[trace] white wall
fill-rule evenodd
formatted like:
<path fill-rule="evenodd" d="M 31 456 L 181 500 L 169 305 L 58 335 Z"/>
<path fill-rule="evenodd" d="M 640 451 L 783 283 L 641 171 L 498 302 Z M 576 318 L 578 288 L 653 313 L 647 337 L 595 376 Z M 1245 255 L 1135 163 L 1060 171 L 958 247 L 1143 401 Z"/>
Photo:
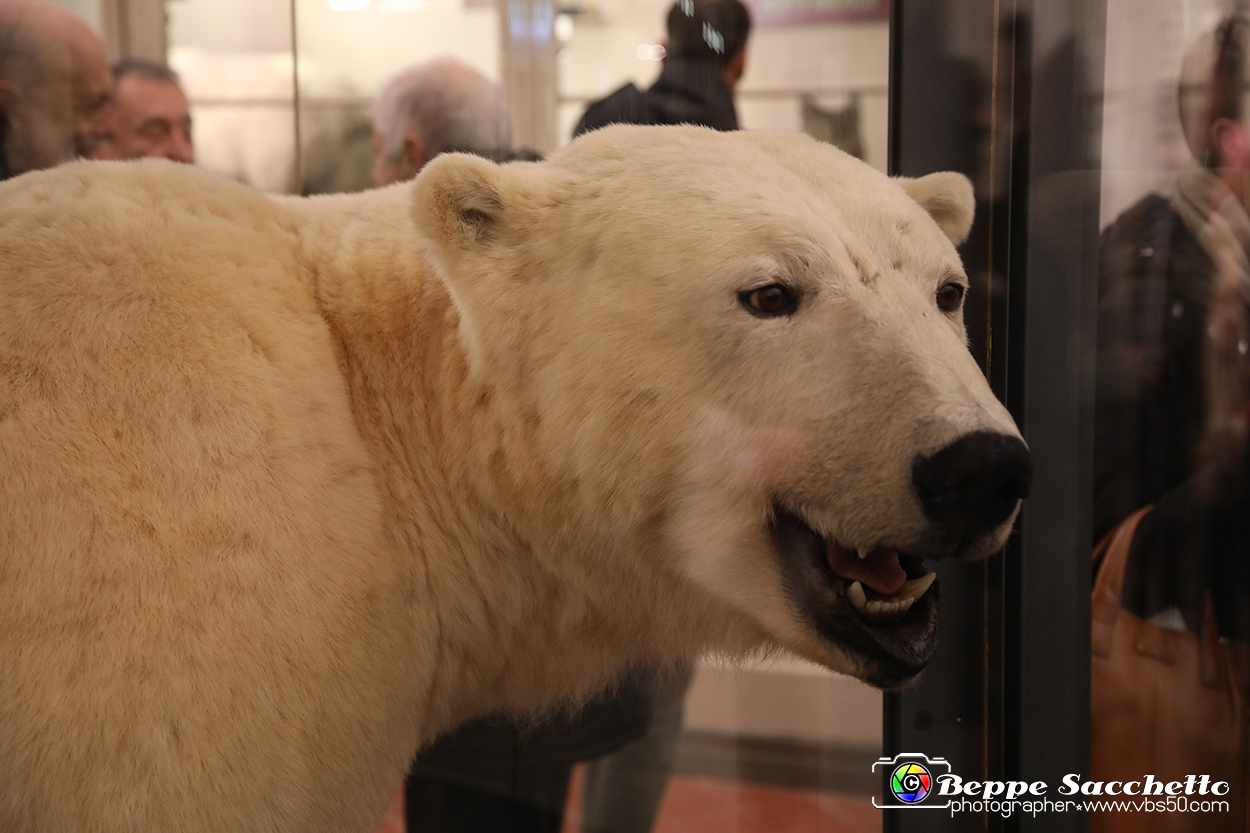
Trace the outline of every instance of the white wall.
<path fill-rule="evenodd" d="M 104 25 L 102 4 L 101 0 L 53 0 L 56 4 L 69 10 L 86 22 L 95 32 L 103 37 L 105 30 Z"/>
<path fill-rule="evenodd" d="M 756 91 L 808 89 L 813 90 L 850 87 L 875 91 L 861 98 L 861 133 L 865 148 L 865 160 L 884 172 L 887 163 L 888 100 L 885 94 L 888 84 L 889 29 L 886 20 L 848 24 L 760 29 L 753 35 L 750 45 L 748 72 L 743 82 L 739 105 L 743 126 L 748 129 L 801 130 L 799 100 L 794 97 L 764 101 L 751 96 Z M 839 106 L 846 97 L 833 94 L 816 97 L 823 106 Z"/>
<path fill-rule="evenodd" d="M 499 78 L 498 15 L 493 7 L 466 8 L 461 0 L 379 0 L 362 9 L 336 11 L 327 0 L 297 0 L 295 6 L 300 62 L 318 74 L 312 85 L 336 91 L 350 90 L 372 96 L 389 76 L 405 66 L 450 53 L 493 78 Z M 228 55 L 291 53 L 291 12 L 288 0 L 180 0 L 168 4 L 171 45 Z"/>
<path fill-rule="evenodd" d="M 686 700 L 686 728 L 692 730 L 854 747 L 880 746 L 883 716 L 881 692 L 853 678 L 832 673 L 797 658 L 784 657 L 741 666 L 709 657 L 698 668 Z"/>
<path fill-rule="evenodd" d="M 445 55 L 451 55 L 477 69 L 496 82 L 500 77 L 500 46 L 499 17 L 495 7 L 466 8 L 462 0 L 422 0 L 418 2 L 375 2 L 368 9 L 359 11 L 333 11 L 325 0 L 299 0 L 297 4 L 301 61 L 307 60 L 327 76 L 360 93 L 373 96 L 391 76 L 404 67 Z"/>

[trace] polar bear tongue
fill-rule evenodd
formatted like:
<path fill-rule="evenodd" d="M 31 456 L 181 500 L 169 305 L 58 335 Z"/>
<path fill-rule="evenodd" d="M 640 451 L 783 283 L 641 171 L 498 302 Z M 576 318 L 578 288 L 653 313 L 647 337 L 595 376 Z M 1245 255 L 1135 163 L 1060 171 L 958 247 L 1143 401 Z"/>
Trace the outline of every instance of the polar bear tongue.
<path fill-rule="evenodd" d="M 907 575 L 899 560 L 898 552 L 880 549 L 872 550 L 866 557 L 861 559 L 856 550 L 845 548 L 829 540 L 827 544 L 827 555 L 829 564 L 834 573 L 849 581 L 857 581 L 884 596 L 890 596 L 898 592 L 907 580 Z"/>

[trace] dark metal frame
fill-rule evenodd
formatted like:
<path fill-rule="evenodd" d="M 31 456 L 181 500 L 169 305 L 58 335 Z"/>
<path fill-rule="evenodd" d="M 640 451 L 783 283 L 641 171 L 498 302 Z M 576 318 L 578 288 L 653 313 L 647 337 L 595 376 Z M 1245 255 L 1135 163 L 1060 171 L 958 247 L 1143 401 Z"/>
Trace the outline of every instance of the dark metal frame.
<path fill-rule="evenodd" d="M 884 746 L 886 753 L 915 752 L 946 758 L 962 777 L 1048 782 L 1052 799 L 1063 775 L 1089 771 L 1089 716 L 1090 532 L 1094 315 L 1098 259 L 1099 160 L 1094 149 L 1105 30 L 1105 0 L 962 0 L 892 0 L 891 20 L 889 165 L 892 173 L 915 176 L 943 168 L 959 168 L 958 125 L 950 122 L 948 103 L 961 97 L 959 65 L 942 54 L 941 13 L 958 8 L 960 16 L 947 24 L 986 30 L 984 63 L 996 74 L 1019 72 L 1015 82 L 999 86 L 993 78 L 992 130 L 1013 132 L 1006 182 L 992 183 L 1001 204 L 980 222 L 999 223 L 974 244 L 989 247 L 964 256 L 988 258 L 1006 278 L 1007 297 L 987 301 L 983 319 L 968 321 L 972 342 L 997 394 L 1009 405 L 1033 451 L 1036 472 L 1032 495 L 1006 551 L 985 564 L 942 564 L 941 648 L 917 685 L 885 697 Z M 1078 813 L 1001 816 L 887 809 L 883 828 L 890 833 L 987 830 L 1084 833 L 1089 821 Z M 1042 56 L 1032 50 L 1031 32 L 1063 33 Z M 1005 31 L 1001 24 L 1010 15 L 1026 16 L 1033 24 Z"/>

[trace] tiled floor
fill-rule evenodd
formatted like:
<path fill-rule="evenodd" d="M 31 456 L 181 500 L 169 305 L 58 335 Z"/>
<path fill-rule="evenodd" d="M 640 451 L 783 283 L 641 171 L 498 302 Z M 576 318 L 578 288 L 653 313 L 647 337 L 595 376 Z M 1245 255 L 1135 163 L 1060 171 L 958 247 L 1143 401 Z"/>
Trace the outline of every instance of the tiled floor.
<path fill-rule="evenodd" d="M 687 776 L 673 776 L 653 833 L 879 833 L 882 827 L 881 811 L 873 808 L 869 796 L 814 792 Z M 579 833 L 578 801 L 580 792 L 575 782 L 563 833 Z"/>
<path fill-rule="evenodd" d="M 872 807 L 870 798 L 865 796 L 770 787 L 732 781 L 676 775 L 671 780 L 653 833 L 879 833 L 882 827 L 881 812 Z M 563 833 L 580 833 L 580 778 L 575 776 Z M 405 833 L 401 799 L 399 795 L 376 833 Z"/>

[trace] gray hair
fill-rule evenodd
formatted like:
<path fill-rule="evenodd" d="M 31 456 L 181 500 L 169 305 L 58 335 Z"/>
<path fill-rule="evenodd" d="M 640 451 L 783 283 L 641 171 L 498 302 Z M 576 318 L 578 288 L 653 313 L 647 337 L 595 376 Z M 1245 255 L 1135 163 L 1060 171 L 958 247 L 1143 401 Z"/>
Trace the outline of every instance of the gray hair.
<path fill-rule="evenodd" d="M 472 68 L 452 58 L 441 58 L 401 71 L 386 84 L 375 103 L 375 129 L 381 138 L 384 152 L 393 160 L 402 154 L 404 132 L 414 131 L 420 135 L 430 157 L 448 151 L 461 151 L 486 155 L 508 149 L 511 143 L 510 127 L 502 92 L 499 87 Z"/>
<path fill-rule="evenodd" d="M 111 71 L 114 83 L 121 81 L 125 76 L 134 75 L 150 80 L 169 83 L 181 87 L 180 77 L 167 65 L 160 62 L 138 58 L 130 58 L 119 61 L 112 66 Z"/>

